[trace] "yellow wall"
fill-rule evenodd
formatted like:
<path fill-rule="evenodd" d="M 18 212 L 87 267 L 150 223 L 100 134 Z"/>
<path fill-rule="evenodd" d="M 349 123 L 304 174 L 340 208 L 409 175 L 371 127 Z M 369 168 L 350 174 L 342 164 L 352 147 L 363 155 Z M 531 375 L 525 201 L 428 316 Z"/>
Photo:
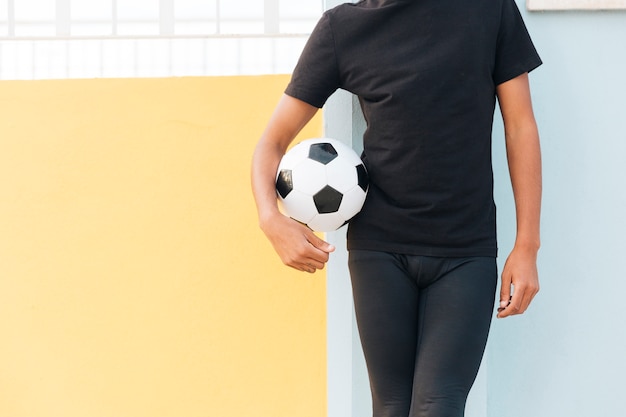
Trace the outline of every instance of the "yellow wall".
<path fill-rule="evenodd" d="M 323 274 L 303 275 L 284 268 L 258 229 L 249 186 L 249 163 L 252 149 L 288 79 L 284 76 L 255 77 L 0 82 L 0 417 L 238 417 L 251 416 L 318 417 L 326 414 L 325 281 Z M 322 121 L 318 118 L 301 137 L 319 136 Z"/>

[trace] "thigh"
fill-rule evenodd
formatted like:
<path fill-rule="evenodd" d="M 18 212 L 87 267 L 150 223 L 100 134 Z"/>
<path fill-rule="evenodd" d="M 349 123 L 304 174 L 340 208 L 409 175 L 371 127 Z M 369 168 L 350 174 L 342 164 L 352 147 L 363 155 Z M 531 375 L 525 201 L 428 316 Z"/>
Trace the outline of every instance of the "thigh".
<path fill-rule="evenodd" d="M 448 265 L 442 276 L 421 291 L 419 298 L 418 342 L 415 369 L 414 393 L 410 417 L 462 417 L 467 396 L 477 374 L 486 343 L 494 307 L 497 273 L 495 259 L 491 258 L 448 259 Z"/>
<path fill-rule="evenodd" d="M 400 257 L 392 254 L 359 250 L 350 252 L 349 264 L 352 282 L 356 318 L 369 376 L 375 417 L 408 416 L 411 401 L 417 337 L 417 309 L 418 291 L 415 280 L 411 278 Z"/>

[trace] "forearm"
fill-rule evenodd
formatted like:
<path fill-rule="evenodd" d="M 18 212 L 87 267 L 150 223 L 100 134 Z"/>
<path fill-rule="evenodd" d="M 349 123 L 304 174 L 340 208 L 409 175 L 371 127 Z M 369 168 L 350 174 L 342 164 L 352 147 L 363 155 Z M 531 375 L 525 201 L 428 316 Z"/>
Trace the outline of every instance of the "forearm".
<path fill-rule="evenodd" d="M 509 168 L 515 202 L 517 231 L 515 245 L 517 247 L 537 251 L 540 245 L 540 220 L 542 189 L 542 178 L 541 155 L 539 137 L 536 125 L 533 119 L 523 126 L 507 133 L 506 143 Z"/>
<path fill-rule="evenodd" d="M 277 201 L 274 181 L 277 168 L 284 151 L 277 146 L 268 143 L 263 139 L 258 143 L 253 156 L 251 174 L 251 182 L 253 194 L 257 208 L 259 223 L 262 227 L 264 222 L 268 220 L 274 215 L 278 213 Z"/>
<path fill-rule="evenodd" d="M 539 136 L 531 102 L 528 74 L 523 74 L 498 86 L 497 92 L 505 129 L 507 156 L 516 209 L 517 227 L 516 247 L 529 249 L 537 251 L 540 244 L 540 218 L 542 187 L 541 156 Z"/>
<path fill-rule="evenodd" d="M 261 227 L 278 213 L 275 185 L 275 177 L 279 163 L 288 146 L 298 133 L 314 116 L 318 109 L 297 99 L 283 95 L 257 145 L 252 158 L 251 177 L 252 191 L 257 207 Z"/>

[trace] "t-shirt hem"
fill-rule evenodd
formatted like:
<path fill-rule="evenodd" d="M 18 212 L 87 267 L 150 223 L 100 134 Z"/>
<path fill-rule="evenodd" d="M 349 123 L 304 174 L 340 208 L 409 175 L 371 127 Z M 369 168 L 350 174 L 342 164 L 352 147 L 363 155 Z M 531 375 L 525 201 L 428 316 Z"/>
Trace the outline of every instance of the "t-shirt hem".
<path fill-rule="evenodd" d="M 406 245 L 394 243 L 366 240 L 348 240 L 347 245 L 347 250 L 366 250 L 393 253 L 420 256 L 445 257 L 455 258 L 458 257 L 497 257 L 497 247 L 488 246 L 486 247 L 479 247 L 475 246 L 466 248 L 434 247 L 421 246 L 417 245 Z"/>

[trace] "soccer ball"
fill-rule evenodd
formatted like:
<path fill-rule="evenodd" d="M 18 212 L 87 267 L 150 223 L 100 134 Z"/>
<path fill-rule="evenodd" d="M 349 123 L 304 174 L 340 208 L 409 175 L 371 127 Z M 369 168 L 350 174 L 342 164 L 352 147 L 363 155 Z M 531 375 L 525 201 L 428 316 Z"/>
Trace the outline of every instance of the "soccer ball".
<path fill-rule="evenodd" d="M 280 210 L 286 215 L 306 225 L 314 231 L 322 232 L 333 231 L 344 225 L 361 210 L 367 193 L 369 181 L 365 167 L 358 155 L 349 147 L 338 140 L 327 138 L 316 138 L 302 141 L 290 149 L 282 158 L 277 171 L 276 186 Z"/>

